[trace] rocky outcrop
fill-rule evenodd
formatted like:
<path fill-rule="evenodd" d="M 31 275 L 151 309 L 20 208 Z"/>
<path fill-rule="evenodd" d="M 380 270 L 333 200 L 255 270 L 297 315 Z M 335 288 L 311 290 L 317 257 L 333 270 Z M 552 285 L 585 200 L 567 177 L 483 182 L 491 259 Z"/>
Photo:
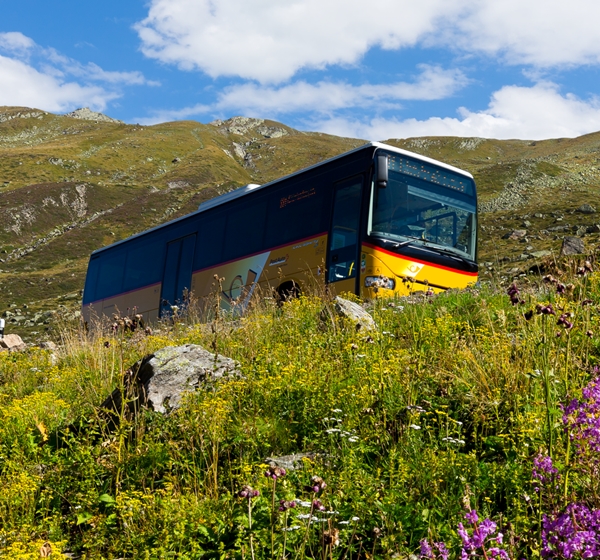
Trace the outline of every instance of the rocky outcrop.
<path fill-rule="evenodd" d="M 333 308 L 338 315 L 346 318 L 355 323 L 357 330 L 364 331 L 370 331 L 375 330 L 377 326 L 372 316 L 362 307 L 359 304 L 337 296 L 333 303 Z M 325 318 L 327 314 L 323 313 L 321 317 Z"/>
<path fill-rule="evenodd" d="M 170 412 L 180 407 L 184 394 L 195 391 L 204 386 L 211 386 L 214 382 L 240 377 L 239 364 L 231 359 L 208 351 L 198 345 L 187 344 L 179 347 L 167 347 L 145 357 L 126 371 L 123 385 L 126 392 L 126 406 L 130 414 L 135 415 L 141 406 L 146 407 L 163 414 Z M 123 401 L 122 388 L 118 388 L 100 405 L 110 422 L 117 424 Z"/>
<path fill-rule="evenodd" d="M 22 350 L 26 348 L 25 344 L 19 335 L 15 334 L 8 334 L 1 338 L 0 339 L 0 351 L 6 350 L 13 351 Z"/>
<path fill-rule="evenodd" d="M 64 115 L 66 117 L 74 118 L 84 120 L 88 120 L 96 122 L 107 122 L 121 124 L 125 124 L 123 121 L 112 118 L 105 115 L 101 113 L 90 110 L 88 107 L 84 107 L 71 112 Z"/>
<path fill-rule="evenodd" d="M 278 138 L 289 135 L 289 131 L 282 127 L 278 127 L 266 125 L 264 119 L 259 119 L 237 116 L 225 121 L 219 120 L 213 121 L 209 124 L 220 129 L 224 132 L 231 134 L 244 135 L 255 132 L 265 138 Z"/>
<path fill-rule="evenodd" d="M 560 255 L 567 256 L 580 255 L 585 253 L 585 246 L 584 242 L 581 238 L 572 236 L 566 236 L 563 240 Z"/>

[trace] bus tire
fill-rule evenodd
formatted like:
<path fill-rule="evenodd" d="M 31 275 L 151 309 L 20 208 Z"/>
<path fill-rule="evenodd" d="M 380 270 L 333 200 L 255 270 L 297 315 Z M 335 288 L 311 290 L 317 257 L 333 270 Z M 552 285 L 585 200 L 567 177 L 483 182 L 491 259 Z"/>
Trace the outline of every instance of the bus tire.
<path fill-rule="evenodd" d="M 301 295 L 300 287 L 298 283 L 292 280 L 291 281 L 287 281 L 281 284 L 276 290 L 278 303 L 281 304 L 292 299 L 297 298 Z"/>

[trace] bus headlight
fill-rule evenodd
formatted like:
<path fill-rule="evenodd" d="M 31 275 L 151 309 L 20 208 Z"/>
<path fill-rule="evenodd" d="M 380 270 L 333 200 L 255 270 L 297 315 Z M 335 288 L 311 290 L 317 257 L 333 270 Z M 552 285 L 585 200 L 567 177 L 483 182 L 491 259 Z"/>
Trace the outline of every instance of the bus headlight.
<path fill-rule="evenodd" d="M 395 280 L 384 276 L 367 276 L 365 279 L 365 287 L 369 288 L 373 288 L 393 290 L 395 289 Z"/>

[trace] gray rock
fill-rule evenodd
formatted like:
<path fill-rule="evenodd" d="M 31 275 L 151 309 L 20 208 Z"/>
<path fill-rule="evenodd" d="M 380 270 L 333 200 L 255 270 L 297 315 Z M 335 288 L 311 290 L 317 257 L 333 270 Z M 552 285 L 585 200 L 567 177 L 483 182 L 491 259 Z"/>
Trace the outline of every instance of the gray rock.
<path fill-rule="evenodd" d="M 561 249 L 560 254 L 564 256 L 579 255 L 585 253 L 585 247 L 584 242 L 581 238 L 572 236 L 564 236 L 563 241 Z"/>
<path fill-rule="evenodd" d="M 188 344 L 180 347 L 167 347 L 157 351 L 147 364 L 147 368 L 152 369 L 149 378 L 144 386 L 149 407 L 158 412 L 165 413 L 170 409 L 179 408 L 182 394 L 195 390 L 204 382 L 235 376 L 239 376 L 239 364 L 229 358 L 214 354 L 197 345 Z"/>
<path fill-rule="evenodd" d="M 167 347 L 145 357 L 132 366 L 125 374 L 124 385 L 126 391 L 128 411 L 133 417 L 142 405 L 164 414 L 180 407 L 183 394 L 199 389 L 204 383 L 210 384 L 218 380 L 223 380 L 240 376 L 239 364 L 231 359 L 208 351 L 198 345 L 188 344 L 177 347 Z M 123 396 L 121 391 L 118 387 L 101 405 L 107 419 L 114 425 L 118 425 Z"/>
<path fill-rule="evenodd" d="M 354 322 L 355 322 L 357 330 L 362 330 L 369 331 L 377 328 L 376 324 L 372 316 L 359 305 L 358 304 L 337 296 L 334 301 L 334 310 L 340 315 L 346 317 Z"/>
<path fill-rule="evenodd" d="M 575 212 L 586 214 L 592 214 L 596 213 L 596 209 L 592 206 L 589 204 L 584 204 L 575 210 L 577 211 Z"/>
<path fill-rule="evenodd" d="M 124 122 L 107 116 L 101 113 L 93 111 L 86 107 L 84 107 L 71 112 L 64 115 L 66 117 L 74 118 L 84 120 L 88 120 L 100 122 L 109 122 L 113 123 L 124 124 Z"/>
<path fill-rule="evenodd" d="M 552 255 L 552 252 L 548 250 L 542 250 L 538 251 L 530 252 L 530 256 L 533 258 L 543 258 L 548 257 Z"/>
<path fill-rule="evenodd" d="M 0 339 L 0 350 L 5 350 L 14 351 L 23 350 L 27 347 L 20 336 L 16 334 L 8 334 Z"/>
<path fill-rule="evenodd" d="M 317 455 L 316 453 L 296 453 L 296 454 L 274 457 L 267 457 L 264 462 L 269 465 L 283 468 L 289 471 L 303 468 L 303 459 L 314 460 Z"/>
<path fill-rule="evenodd" d="M 526 230 L 512 230 L 504 235 L 502 239 L 519 239 L 524 237 L 528 234 Z"/>

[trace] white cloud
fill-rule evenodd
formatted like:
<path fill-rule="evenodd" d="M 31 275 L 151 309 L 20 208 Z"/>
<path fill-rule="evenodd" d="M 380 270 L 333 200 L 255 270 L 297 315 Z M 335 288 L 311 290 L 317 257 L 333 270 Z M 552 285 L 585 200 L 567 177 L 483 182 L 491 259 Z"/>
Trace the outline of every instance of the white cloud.
<path fill-rule="evenodd" d="M 383 110 L 398 107 L 398 102 L 405 100 L 433 100 L 448 97 L 466 85 L 468 81 L 462 72 L 455 70 L 446 70 L 436 66 L 420 65 L 421 73 L 415 77 L 414 81 L 375 85 L 367 84 L 358 86 L 342 82 L 324 81 L 314 84 L 301 81 L 280 87 L 261 86 L 255 83 L 248 83 L 227 87 L 219 94 L 216 102 L 212 104 L 198 104 L 178 110 L 158 110 L 150 117 L 137 119 L 142 124 L 153 124 L 170 120 L 183 119 L 208 113 L 219 114 L 228 114 L 233 113 L 264 118 L 278 118 L 283 115 L 301 112 L 306 112 L 330 114 L 337 110 L 354 108 Z"/>
<path fill-rule="evenodd" d="M 0 105 L 28 106 L 56 112 L 68 111 L 80 106 L 87 106 L 102 112 L 110 101 L 121 96 L 120 87 L 126 85 L 156 85 L 156 82 L 148 82 L 140 72 L 116 72 L 106 71 L 94 63 L 83 64 L 65 56 L 50 48 L 45 49 L 36 44 L 32 39 L 18 32 L 0 33 L 0 51 L 6 54 L 0 54 Z"/>
<path fill-rule="evenodd" d="M 461 108 L 459 118 L 448 118 L 432 117 L 426 120 L 408 119 L 388 119 L 376 118 L 366 122 L 336 118 L 312 122 L 312 127 L 322 131 L 337 135 L 377 140 L 426 136 L 444 136 L 481 137 L 503 139 L 538 139 L 568 137 L 573 137 L 600 130 L 600 100 L 595 98 L 585 101 L 571 94 L 561 95 L 556 85 L 548 83 L 541 83 L 529 88 L 513 86 L 505 86 L 493 94 L 488 109 L 480 112 L 472 112 Z"/>
<path fill-rule="evenodd" d="M 0 105 L 28 106 L 56 112 L 65 111 L 85 105 L 97 110 L 103 110 L 111 99 L 118 97 L 116 93 L 107 91 L 100 86 L 86 86 L 73 82 L 63 81 L 52 75 L 41 72 L 21 61 L 2 56 L 0 56 L 0 81 L 3 85 L 0 89 Z"/>
<path fill-rule="evenodd" d="M 403 100 L 433 100 L 448 97 L 464 86 L 469 81 L 459 70 L 445 70 L 439 67 L 421 65 L 421 74 L 412 82 L 402 82 L 376 85 L 372 84 L 356 85 L 340 82 L 324 81 L 314 84 L 301 81 L 280 87 L 266 87 L 251 83 L 229 87 L 220 95 L 215 107 L 219 110 L 236 110 L 249 115 L 267 115 L 274 116 L 301 111 L 311 111 L 326 113 L 336 110 L 360 106 L 361 108 L 374 107 L 382 109 Z"/>
<path fill-rule="evenodd" d="M 134 118 L 133 121 L 143 125 L 151 125 L 178 120 L 184 120 L 191 117 L 196 117 L 199 115 L 209 113 L 213 110 L 213 107 L 201 104 L 196 104 L 196 105 L 176 110 L 163 109 L 155 111 L 148 117 L 144 117 Z"/>
<path fill-rule="evenodd" d="M 600 44 L 597 27 L 600 16 L 600 4 L 595 0 L 504 0 L 495 2 L 476 0 L 421 0 L 417 3 L 406 0 L 379 0 L 374 4 L 355 0 L 159 0 L 151 0 L 148 16 L 136 25 L 145 55 L 187 70 L 200 69 L 212 77 L 233 75 L 266 83 L 287 81 L 302 68 L 320 69 L 332 65 L 355 65 L 370 48 L 398 49 L 419 44 L 456 49 L 462 53 L 501 56 L 508 63 L 524 63 L 542 67 L 600 63 Z"/>
<path fill-rule="evenodd" d="M 355 64 L 374 44 L 393 49 L 413 45 L 421 35 L 435 30 L 436 14 L 447 15 L 454 12 L 452 0 L 421 0 L 418 5 L 396 0 L 378 0 L 376 6 L 360 0 L 207 0 L 152 0 L 147 18 L 137 24 L 136 28 L 142 41 L 142 50 L 147 56 L 178 65 L 181 69 L 200 69 L 211 76 L 234 75 L 263 82 L 280 82 L 290 78 L 300 69 L 307 67 L 319 69 L 332 64 Z"/>
<path fill-rule="evenodd" d="M 511 0 L 477 2 L 471 0 L 463 12 L 464 17 L 457 19 L 453 24 L 454 29 L 449 35 L 464 51 L 473 52 L 481 51 L 492 55 L 503 54 L 507 62 L 544 67 L 571 65 L 598 64 L 600 60 L 600 43 L 598 39 L 598 22 L 600 18 L 600 3 L 594 0 Z"/>

